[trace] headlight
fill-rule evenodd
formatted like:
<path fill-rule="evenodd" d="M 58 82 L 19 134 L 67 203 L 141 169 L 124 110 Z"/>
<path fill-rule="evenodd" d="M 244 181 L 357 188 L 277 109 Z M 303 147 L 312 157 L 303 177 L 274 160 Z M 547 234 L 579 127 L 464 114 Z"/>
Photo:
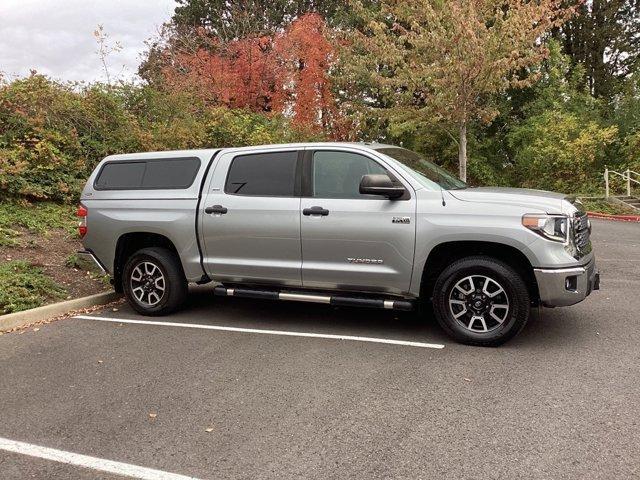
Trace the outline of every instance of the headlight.
<path fill-rule="evenodd" d="M 569 241 L 569 218 L 564 215 L 529 214 L 527 214 L 522 217 L 522 225 L 531 230 L 550 240 L 565 243 Z"/>

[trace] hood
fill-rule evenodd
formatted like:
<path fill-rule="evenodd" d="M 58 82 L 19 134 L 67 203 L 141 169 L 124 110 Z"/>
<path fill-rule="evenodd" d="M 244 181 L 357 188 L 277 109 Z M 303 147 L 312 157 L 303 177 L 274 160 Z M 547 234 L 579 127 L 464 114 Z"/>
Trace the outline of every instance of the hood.
<path fill-rule="evenodd" d="M 536 190 L 519 188 L 495 187 L 479 187 L 457 190 L 449 190 L 448 193 L 462 201 L 482 203 L 515 205 L 531 209 L 534 214 L 536 209 L 551 214 L 568 213 L 568 209 L 575 198 L 564 194 L 540 190 Z"/>

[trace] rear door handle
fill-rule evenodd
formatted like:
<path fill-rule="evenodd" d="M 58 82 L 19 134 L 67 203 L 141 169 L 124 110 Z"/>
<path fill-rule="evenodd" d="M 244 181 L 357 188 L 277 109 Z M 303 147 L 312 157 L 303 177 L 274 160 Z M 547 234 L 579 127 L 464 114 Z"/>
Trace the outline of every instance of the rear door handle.
<path fill-rule="evenodd" d="M 227 208 L 220 205 L 213 205 L 215 206 L 206 207 L 204 211 L 205 211 L 206 214 L 225 214 L 229 211 L 228 210 Z"/>
<path fill-rule="evenodd" d="M 329 210 L 323 208 L 323 207 L 318 206 L 314 206 L 312 207 L 303 209 L 303 215 L 308 216 L 314 215 L 327 216 L 329 215 Z"/>

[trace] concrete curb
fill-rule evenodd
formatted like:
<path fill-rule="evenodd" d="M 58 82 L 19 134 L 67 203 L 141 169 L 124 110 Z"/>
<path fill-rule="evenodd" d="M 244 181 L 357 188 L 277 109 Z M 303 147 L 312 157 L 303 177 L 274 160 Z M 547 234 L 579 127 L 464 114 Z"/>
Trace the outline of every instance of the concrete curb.
<path fill-rule="evenodd" d="M 114 301 L 122 296 L 114 291 L 97 294 L 80 298 L 52 304 L 27 310 L 0 316 L 0 331 L 4 331 L 59 316 L 71 311 L 109 303 Z"/>
<path fill-rule="evenodd" d="M 640 222 L 640 215 L 613 215 L 595 212 L 587 212 L 588 216 L 591 218 L 610 220 L 614 221 L 635 222 Z"/>

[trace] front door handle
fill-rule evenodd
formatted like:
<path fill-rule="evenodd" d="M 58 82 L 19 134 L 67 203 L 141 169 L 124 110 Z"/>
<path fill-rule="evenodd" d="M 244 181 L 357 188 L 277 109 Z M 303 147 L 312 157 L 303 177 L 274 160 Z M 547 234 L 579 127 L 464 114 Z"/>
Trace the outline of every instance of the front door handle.
<path fill-rule="evenodd" d="M 328 216 L 329 214 L 329 210 L 323 208 L 323 207 L 318 206 L 314 206 L 312 207 L 303 209 L 303 215 L 308 216 L 313 215 Z"/>
<path fill-rule="evenodd" d="M 206 214 L 225 214 L 229 211 L 228 210 L 227 208 L 220 205 L 213 205 L 215 206 L 206 207 L 204 211 L 205 211 Z"/>

